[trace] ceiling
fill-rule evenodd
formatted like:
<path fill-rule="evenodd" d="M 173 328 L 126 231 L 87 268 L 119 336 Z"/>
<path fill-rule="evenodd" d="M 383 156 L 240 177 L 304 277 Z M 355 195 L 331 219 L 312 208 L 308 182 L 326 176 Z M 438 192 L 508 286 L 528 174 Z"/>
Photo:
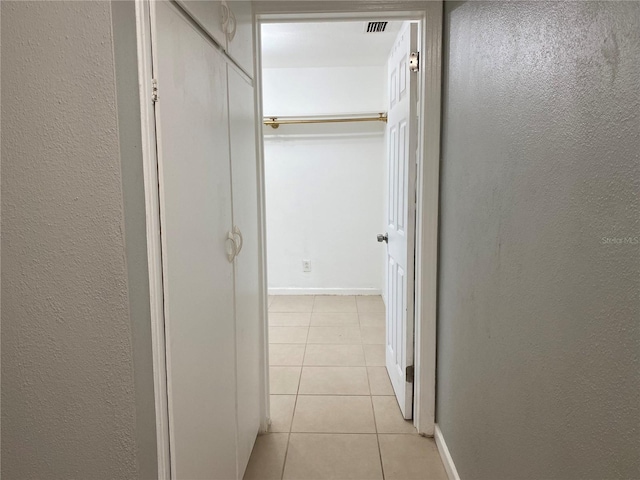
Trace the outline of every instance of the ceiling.
<path fill-rule="evenodd" d="M 267 68 L 367 66 L 386 66 L 387 57 L 402 23 L 401 21 L 389 22 L 384 32 L 372 33 L 365 33 L 366 22 L 350 22 L 335 21 L 318 23 L 284 23 L 262 24 L 262 67 Z"/>

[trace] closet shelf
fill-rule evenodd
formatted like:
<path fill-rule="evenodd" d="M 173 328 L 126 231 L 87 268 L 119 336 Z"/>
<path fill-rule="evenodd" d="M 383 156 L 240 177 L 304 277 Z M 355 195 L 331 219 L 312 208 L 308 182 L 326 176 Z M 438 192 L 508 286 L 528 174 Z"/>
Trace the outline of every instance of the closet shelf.
<path fill-rule="evenodd" d="M 358 115 L 350 116 L 334 116 L 330 117 L 326 116 L 284 117 L 264 117 L 264 124 L 276 129 L 281 125 L 304 124 L 331 123 L 365 122 L 374 122 L 376 121 L 387 122 L 387 113 L 380 113 L 375 116 Z"/>

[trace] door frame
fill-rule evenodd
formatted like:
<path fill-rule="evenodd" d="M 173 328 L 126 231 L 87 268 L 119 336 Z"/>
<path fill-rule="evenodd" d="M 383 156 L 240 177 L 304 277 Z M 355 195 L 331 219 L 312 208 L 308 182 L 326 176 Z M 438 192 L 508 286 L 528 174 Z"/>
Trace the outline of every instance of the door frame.
<path fill-rule="evenodd" d="M 261 24 L 309 21 L 316 22 L 342 20 L 362 21 L 377 20 L 410 20 L 418 22 L 420 41 L 419 101 L 418 154 L 415 259 L 415 286 L 414 417 L 413 422 L 419 433 L 426 436 L 435 436 L 437 280 L 440 148 L 443 4 L 441 0 L 428 2 L 363 0 L 355 2 L 300 2 L 282 1 L 254 2 L 255 48 L 254 66 L 256 87 L 256 105 L 258 156 L 261 247 L 261 270 L 263 298 L 263 329 L 267 331 L 267 296 L 265 187 L 264 164 L 262 93 Z M 265 355 L 265 398 L 262 403 L 266 408 L 262 429 L 267 430 L 269 410 L 268 361 Z M 265 332 L 265 352 L 268 352 L 268 340 Z"/>
<path fill-rule="evenodd" d="M 159 480 L 171 480 L 170 443 L 167 373 L 164 312 L 164 290 L 161 231 L 160 224 L 161 214 L 160 209 L 155 110 L 153 99 L 153 65 L 152 32 L 150 8 L 150 0 L 135 0 L 135 8 L 137 39 L 138 74 L 140 101 L 143 167 L 143 177 L 145 197 L 147 248 L 147 254 L 149 269 L 149 290 L 150 300 L 152 353 L 156 426 L 156 440 L 158 475 Z"/>

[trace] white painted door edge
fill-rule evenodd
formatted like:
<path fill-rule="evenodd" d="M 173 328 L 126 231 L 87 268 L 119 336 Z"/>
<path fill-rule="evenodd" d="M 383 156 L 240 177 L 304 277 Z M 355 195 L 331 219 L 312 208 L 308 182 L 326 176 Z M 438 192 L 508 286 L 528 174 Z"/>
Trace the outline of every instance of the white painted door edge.
<path fill-rule="evenodd" d="M 158 479 L 169 480 L 171 476 L 170 464 L 168 402 L 166 377 L 166 361 L 164 319 L 164 302 L 160 226 L 160 221 L 156 142 L 155 117 L 152 99 L 152 82 L 153 78 L 150 9 L 149 0 L 135 0 L 138 66 L 141 120 L 144 186 L 145 194 L 146 224 L 150 298 L 153 369 L 156 424 Z"/>
<path fill-rule="evenodd" d="M 381 3 L 374 0 L 357 2 L 253 2 L 256 28 L 256 64 L 255 77 L 257 88 L 257 118 L 262 118 L 261 92 L 262 87 L 260 29 L 261 23 L 340 20 L 367 21 L 378 18 L 418 21 L 421 41 L 421 62 L 419 96 L 421 100 L 419 108 L 420 124 L 418 179 L 418 204 L 416 232 L 415 343 L 414 424 L 420 434 L 434 437 L 435 429 L 436 323 L 438 230 L 440 142 L 441 66 L 443 6 L 442 0 L 427 2 L 402 1 Z M 264 163 L 262 128 L 261 124 L 258 129 L 261 198 L 264 203 Z M 264 204 L 261 209 L 263 255 L 266 238 L 264 231 Z M 266 256 L 262 255 L 264 278 L 266 291 Z M 268 386 L 265 390 L 265 404 L 268 405 Z M 268 424 L 268 408 L 264 422 Z M 268 340 L 265 333 L 265 351 Z M 266 314 L 263 320 L 266 329 Z"/>
<path fill-rule="evenodd" d="M 442 433 L 438 425 L 436 423 L 435 428 L 435 439 L 439 454 L 441 458 L 449 480 L 460 480 L 460 477 L 458 473 L 455 465 L 445 441 Z"/>

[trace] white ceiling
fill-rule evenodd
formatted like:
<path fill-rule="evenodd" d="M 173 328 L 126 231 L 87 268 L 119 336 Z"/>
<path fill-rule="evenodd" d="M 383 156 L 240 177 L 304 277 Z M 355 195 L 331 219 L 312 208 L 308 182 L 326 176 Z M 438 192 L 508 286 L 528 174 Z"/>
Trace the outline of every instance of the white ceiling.
<path fill-rule="evenodd" d="M 262 64 L 264 68 L 309 67 L 374 66 L 385 66 L 387 57 L 402 23 L 398 21 L 388 23 L 385 33 L 365 33 L 366 22 L 337 22 L 262 24 Z"/>

